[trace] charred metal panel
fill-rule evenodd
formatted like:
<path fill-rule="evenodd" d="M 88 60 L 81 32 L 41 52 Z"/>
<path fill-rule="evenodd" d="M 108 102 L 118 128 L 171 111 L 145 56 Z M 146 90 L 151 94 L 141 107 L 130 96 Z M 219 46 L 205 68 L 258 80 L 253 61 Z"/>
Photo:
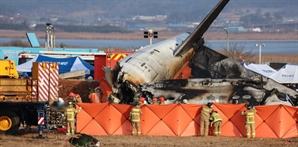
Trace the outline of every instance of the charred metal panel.
<path fill-rule="evenodd" d="M 114 95 L 118 95 L 117 96 L 126 94 L 125 88 L 119 91 L 120 87 L 125 86 L 125 82 L 129 82 L 133 86 L 132 91 L 137 92 L 138 90 L 136 86 L 143 83 L 155 82 L 156 81 L 173 78 L 178 71 L 183 67 L 184 63 L 190 60 L 194 53 L 194 51 L 190 50 L 185 54 L 181 56 L 177 57 L 173 56 L 173 52 L 177 47 L 177 45 L 181 44 L 184 39 L 190 34 L 185 33 L 180 35 L 179 35 L 157 44 L 143 48 L 136 52 L 124 58 L 120 62 L 118 67 L 118 65 L 114 67 L 110 74 L 113 82 L 113 89 Z"/>
<path fill-rule="evenodd" d="M 285 98 L 286 96 L 285 91 L 290 90 L 285 87 L 279 86 L 280 84 L 272 82 L 271 80 L 263 80 L 265 81 L 271 81 L 270 83 L 276 87 L 272 89 L 265 89 L 264 86 L 268 83 L 258 82 L 253 80 L 245 79 L 211 79 L 207 78 L 205 79 L 198 79 L 176 80 L 170 80 L 160 81 L 155 83 L 149 84 L 145 84 L 141 85 L 142 89 L 142 92 L 153 97 L 158 97 L 162 96 L 166 98 L 168 103 L 174 103 L 181 102 L 182 99 L 188 99 L 189 103 L 198 104 L 203 104 L 208 102 L 229 103 L 239 104 L 240 103 L 244 103 L 252 105 L 257 105 L 282 104 L 291 105 Z M 289 95 L 290 99 L 294 102 L 296 102 L 296 98 Z M 278 91 L 281 90 L 281 92 Z"/>
<path fill-rule="evenodd" d="M 142 95 L 146 97 L 149 103 L 152 97 L 165 96 L 169 103 L 174 103 L 179 102 L 183 99 L 187 99 L 192 103 L 206 103 L 211 101 L 223 103 L 248 103 L 254 105 L 266 104 L 269 102 L 275 102 L 286 103 L 284 99 L 287 93 L 292 100 L 297 98 L 297 92 L 294 91 L 247 69 L 238 62 L 228 58 L 205 46 L 202 36 L 223 8 L 228 2 L 228 0 L 222 0 L 208 15 L 192 34 L 185 33 L 158 43 L 154 45 L 145 47 L 121 60 L 119 64 L 116 65 L 112 71 L 107 71 L 111 82 L 113 91 L 111 98 L 119 99 L 121 103 L 130 103 L 135 94 L 142 92 Z M 190 65 L 192 76 L 196 79 L 174 80 L 167 80 L 173 78 L 182 67 L 191 59 Z M 272 97 L 272 101 L 267 99 Z"/>
<path fill-rule="evenodd" d="M 137 86 L 140 84 L 154 82 L 167 79 L 172 79 L 183 66 L 187 62 L 193 57 L 194 51 L 200 48 L 204 43 L 202 36 L 206 31 L 222 10 L 229 0 L 221 0 L 213 10 L 209 13 L 201 24 L 196 28 L 194 32 L 190 34 L 186 33 L 177 36 L 166 40 L 161 42 L 154 45 L 145 47 L 121 60 L 118 67 L 113 69 L 110 74 L 113 82 L 113 96 L 123 100 L 127 91 L 127 85 L 134 85 L 129 87 L 129 89 L 136 93 L 138 91 Z M 129 101 L 133 98 L 131 97 Z"/>
<path fill-rule="evenodd" d="M 202 46 L 196 53 L 193 57 L 191 61 L 190 67 L 192 70 L 192 74 L 194 78 L 224 78 L 228 75 L 223 74 L 222 71 L 224 71 L 224 68 L 221 68 L 219 72 L 212 73 L 209 68 L 210 66 L 211 65 L 227 58 L 226 56 L 222 55 L 215 51 L 205 46 Z"/>

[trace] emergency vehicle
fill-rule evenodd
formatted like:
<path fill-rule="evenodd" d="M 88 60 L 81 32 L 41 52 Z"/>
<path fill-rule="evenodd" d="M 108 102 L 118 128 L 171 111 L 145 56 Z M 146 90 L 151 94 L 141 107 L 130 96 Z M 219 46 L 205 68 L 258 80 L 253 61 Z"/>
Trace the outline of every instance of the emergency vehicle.
<path fill-rule="evenodd" d="M 43 55 L 50 57 L 57 58 L 63 58 L 79 56 L 80 58 L 88 63 L 93 66 L 94 66 L 94 56 L 97 55 L 105 56 L 106 54 L 106 53 L 102 51 L 102 52 L 95 53 L 87 52 L 72 52 L 50 51 L 39 51 L 39 54 L 31 54 L 27 53 L 19 54 L 18 59 L 18 63 L 19 65 L 24 63 L 34 58 L 40 54 Z"/>
<path fill-rule="evenodd" d="M 38 126 L 39 132 L 39 138 L 42 138 L 42 129 L 48 127 L 47 114 L 46 109 L 48 105 L 47 100 L 43 100 L 39 99 L 40 91 L 42 91 L 39 87 L 39 81 L 37 81 L 41 79 L 40 73 L 41 73 L 39 65 L 32 67 L 35 74 L 34 76 L 39 78 L 31 78 L 27 79 L 23 78 L 19 78 L 18 72 L 17 72 L 15 64 L 13 60 L 0 60 L 0 89 L 1 87 L 0 96 L 0 134 L 4 133 L 7 134 L 15 134 L 18 130 L 21 124 L 28 126 Z M 56 63 L 53 67 L 54 68 L 58 67 Z M 47 63 L 40 63 L 40 65 L 43 64 L 45 65 Z M 46 91 L 47 94 L 50 91 Z M 58 79 L 55 80 L 58 82 Z"/>

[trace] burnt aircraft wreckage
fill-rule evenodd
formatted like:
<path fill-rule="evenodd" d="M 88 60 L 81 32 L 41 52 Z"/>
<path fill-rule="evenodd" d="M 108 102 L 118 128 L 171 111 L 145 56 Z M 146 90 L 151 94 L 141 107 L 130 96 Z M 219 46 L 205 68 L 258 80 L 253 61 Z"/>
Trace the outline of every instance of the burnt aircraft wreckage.
<path fill-rule="evenodd" d="M 292 105 L 286 99 L 287 95 L 296 105 L 297 92 L 259 74 L 252 72 L 244 67 L 237 61 L 231 59 L 205 46 L 204 43 L 203 35 L 225 6 L 230 0 L 221 0 L 209 14 L 205 18 L 192 33 L 184 33 L 152 45 L 140 49 L 136 52 L 124 58 L 111 70 L 108 68 L 104 68 L 107 80 L 112 86 L 112 93 L 109 97 L 109 100 L 116 103 L 131 103 L 136 95 L 145 97 L 147 102 L 151 103 L 153 97 L 158 97 L 162 96 L 166 99 L 166 103 L 177 103 L 186 98 L 191 103 L 196 103 L 200 104 L 209 102 L 228 103 L 248 103 L 252 105 L 283 104 Z M 191 77 L 180 77 L 180 79 L 175 78 L 186 65 L 191 70 Z"/>

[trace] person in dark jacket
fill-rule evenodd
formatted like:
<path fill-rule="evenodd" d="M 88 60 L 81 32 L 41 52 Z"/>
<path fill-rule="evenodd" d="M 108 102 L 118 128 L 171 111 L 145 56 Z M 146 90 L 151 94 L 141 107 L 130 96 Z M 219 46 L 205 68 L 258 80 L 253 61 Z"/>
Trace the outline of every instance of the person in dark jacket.
<path fill-rule="evenodd" d="M 100 146 L 100 142 L 95 138 L 89 135 L 85 134 L 80 134 L 74 137 L 69 138 L 68 141 L 71 144 L 77 147 L 94 147 L 94 146 L 98 147 Z"/>

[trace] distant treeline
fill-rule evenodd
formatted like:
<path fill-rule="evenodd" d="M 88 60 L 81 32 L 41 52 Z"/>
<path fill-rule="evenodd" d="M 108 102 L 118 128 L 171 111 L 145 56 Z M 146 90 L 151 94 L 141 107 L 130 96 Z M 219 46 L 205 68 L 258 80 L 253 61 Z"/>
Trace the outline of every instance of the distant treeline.
<path fill-rule="evenodd" d="M 1 24 L 0 22 L 0 29 L 3 30 L 21 30 L 19 31 L 24 30 L 29 30 L 29 27 L 27 25 L 21 24 Z"/>
<path fill-rule="evenodd" d="M 127 29 L 114 26 L 107 25 L 103 26 L 85 26 L 67 25 L 54 25 L 55 30 L 61 32 L 86 32 L 105 33 L 114 33 L 112 32 L 119 33 L 129 33 L 132 31 L 127 30 Z M 31 30 L 32 32 L 32 28 L 29 28 L 28 25 L 24 24 L 0 24 L 0 29 L 5 30 L 20 30 L 24 31 Z M 46 25 L 35 25 L 37 26 L 33 29 L 36 31 L 45 31 L 46 27 Z"/>

